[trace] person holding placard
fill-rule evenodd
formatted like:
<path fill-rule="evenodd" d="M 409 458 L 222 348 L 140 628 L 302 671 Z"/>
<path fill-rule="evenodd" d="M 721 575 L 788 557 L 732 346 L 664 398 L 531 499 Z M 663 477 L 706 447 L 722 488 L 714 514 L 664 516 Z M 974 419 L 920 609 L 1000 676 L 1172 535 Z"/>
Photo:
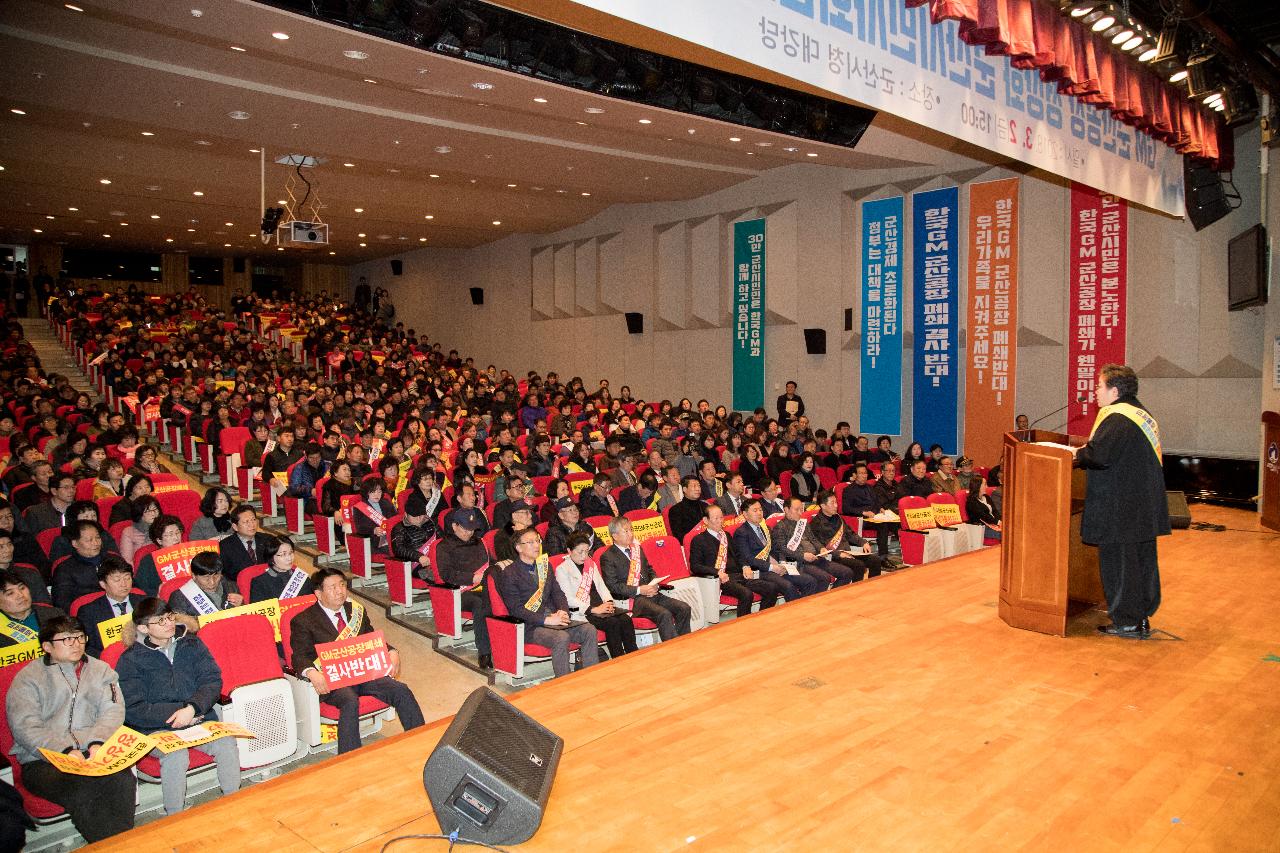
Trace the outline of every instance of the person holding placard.
<path fill-rule="evenodd" d="M 266 571 L 251 580 L 249 602 L 253 603 L 271 599 L 288 599 L 311 594 L 315 590 L 308 575 L 295 565 L 295 549 L 292 541 L 289 537 L 281 536 L 271 538 L 264 555 L 267 566 Z"/>
<path fill-rule="evenodd" d="M 86 633 L 79 620 L 63 616 L 45 623 L 37 636 L 45 656 L 24 666 L 14 678 L 6 697 L 7 720 L 15 741 L 10 753 L 21 768 L 22 783 L 30 792 L 66 808 L 76 829 L 90 844 L 131 829 L 134 823 L 136 781 L 128 769 L 101 776 L 83 776 L 61 771 L 42 756 L 41 749 L 85 759 L 91 758 L 125 721 L 125 707 L 116 672 L 101 661 L 85 656 Z"/>
<path fill-rule="evenodd" d="M 125 724 L 144 735 L 160 731 L 182 731 L 203 722 L 217 720 L 215 706 L 221 694 L 222 672 L 203 642 L 178 625 L 167 604 L 158 598 L 146 598 L 133 610 L 133 620 L 139 639 L 125 650 L 116 666 L 126 705 Z M 172 815 L 185 809 L 187 771 L 190 763 L 189 749 L 178 749 L 168 752 L 157 749 L 152 754 L 160 760 L 162 797 L 166 814 Z M 224 737 L 201 744 L 199 748 L 215 759 L 219 784 L 224 794 L 234 793 L 240 786 L 239 750 L 233 737 Z"/>
<path fill-rule="evenodd" d="M 214 552 L 200 552 L 193 556 L 191 562 L 191 578 L 170 596 L 169 605 L 179 623 L 191 633 L 199 632 L 199 617 L 240 606 L 245 603 L 233 584 L 225 578 L 219 555 Z"/>

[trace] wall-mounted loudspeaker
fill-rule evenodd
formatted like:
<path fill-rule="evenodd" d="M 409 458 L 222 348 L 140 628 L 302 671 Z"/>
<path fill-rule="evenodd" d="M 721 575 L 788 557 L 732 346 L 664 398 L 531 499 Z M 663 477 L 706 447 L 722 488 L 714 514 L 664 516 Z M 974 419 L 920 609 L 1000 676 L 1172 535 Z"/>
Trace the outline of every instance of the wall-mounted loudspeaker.
<path fill-rule="evenodd" d="M 1191 157 L 1184 157 L 1184 189 L 1186 212 L 1195 230 L 1199 231 L 1229 214 L 1239 204 L 1239 196 L 1228 196 L 1227 188 L 1218 172 L 1207 166 L 1193 165 Z M 1234 199 L 1237 204 L 1232 205 Z"/>
<path fill-rule="evenodd" d="M 391 273 L 395 276 L 400 276 L 403 272 L 403 261 L 399 259 L 394 259 L 390 261 Z"/>
<path fill-rule="evenodd" d="M 540 825 L 563 746 L 563 740 L 487 688 L 480 687 L 468 697 L 427 760 L 423 772 L 423 782 L 442 833 L 458 832 L 459 840 L 476 841 L 491 845 L 518 844 L 531 838 Z"/>
<path fill-rule="evenodd" d="M 484 292 L 483 288 L 477 287 L 472 287 L 470 290 L 470 297 L 473 305 L 484 305 Z"/>
<path fill-rule="evenodd" d="M 826 333 L 825 329 L 817 328 L 807 328 L 803 330 L 804 332 L 805 343 L 807 355 L 826 354 Z"/>
<path fill-rule="evenodd" d="M 246 269 L 246 259 L 243 257 L 237 257 L 233 259 L 233 272 L 237 274 L 243 274 Z"/>
<path fill-rule="evenodd" d="M 642 313 L 638 312 L 625 312 L 625 316 L 628 334 L 643 334 L 644 318 Z"/>
<path fill-rule="evenodd" d="M 849 332 L 853 331 L 853 308 L 846 308 L 844 311 L 844 331 Z"/>

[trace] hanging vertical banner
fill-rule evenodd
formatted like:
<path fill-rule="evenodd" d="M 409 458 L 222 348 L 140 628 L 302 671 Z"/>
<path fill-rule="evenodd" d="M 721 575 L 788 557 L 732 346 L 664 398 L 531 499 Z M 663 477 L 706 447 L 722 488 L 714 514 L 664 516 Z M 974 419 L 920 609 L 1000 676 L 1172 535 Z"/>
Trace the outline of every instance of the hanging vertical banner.
<path fill-rule="evenodd" d="M 859 431 L 863 433 L 897 435 L 901 433 L 902 348 L 900 308 L 901 235 L 904 201 L 902 195 L 890 198 L 862 202 L 862 338 Z"/>
<path fill-rule="evenodd" d="M 913 193 L 913 327 L 914 331 L 912 437 L 928 448 L 936 442 L 949 455 L 957 452 L 958 364 L 957 360 L 958 296 L 958 187 Z"/>
<path fill-rule="evenodd" d="M 1017 331 L 1017 303 L 1019 246 L 1018 207 L 1019 179 L 1013 178 L 970 185 L 968 223 L 968 338 L 969 362 L 966 374 L 964 452 L 982 467 L 1000 463 L 1003 433 L 1014 428 Z"/>
<path fill-rule="evenodd" d="M 1123 200 L 1081 184 L 1073 184 L 1071 194 L 1070 275 L 1070 328 L 1067 399 L 1069 403 L 1067 430 L 1070 434 L 1088 436 L 1098 411 L 1093 396 L 1099 367 L 1109 363 L 1124 364 L 1126 357 L 1127 224 L 1127 205 Z"/>
<path fill-rule="evenodd" d="M 765 279 L 765 218 L 734 223 L 734 271 L 733 406 L 735 410 L 749 412 L 764 405 L 765 371 L 764 357 Z"/>

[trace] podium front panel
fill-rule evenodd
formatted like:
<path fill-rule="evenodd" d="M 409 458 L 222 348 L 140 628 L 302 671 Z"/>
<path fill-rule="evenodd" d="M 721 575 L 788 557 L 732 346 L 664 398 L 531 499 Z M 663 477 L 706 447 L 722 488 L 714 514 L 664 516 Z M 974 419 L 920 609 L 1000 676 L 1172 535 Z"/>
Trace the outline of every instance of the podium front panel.
<path fill-rule="evenodd" d="M 1073 471 L 1071 455 L 1061 449 L 1029 443 L 1007 442 L 1004 470 L 1008 471 L 1004 501 L 1004 531 L 1001 560 L 1000 616 L 1011 626 L 1065 636 L 1070 570 Z"/>

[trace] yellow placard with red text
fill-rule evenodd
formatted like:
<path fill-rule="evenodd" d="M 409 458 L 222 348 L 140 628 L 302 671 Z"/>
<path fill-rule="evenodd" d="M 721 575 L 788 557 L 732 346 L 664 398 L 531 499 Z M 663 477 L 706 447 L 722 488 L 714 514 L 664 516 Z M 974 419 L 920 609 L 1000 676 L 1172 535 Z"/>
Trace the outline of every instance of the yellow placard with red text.
<path fill-rule="evenodd" d="M 600 544 L 607 547 L 613 545 L 613 540 L 608 530 L 607 523 L 597 526 L 593 526 L 593 530 Z"/>
<path fill-rule="evenodd" d="M 43 650 L 39 640 L 33 640 L 0 648 L 0 667 L 27 662 L 43 655 Z"/>
<path fill-rule="evenodd" d="M 182 543 L 155 551 L 151 555 L 157 572 L 162 583 L 191 575 L 190 567 L 192 559 L 196 554 L 204 552 L 218 553 L 218 540 L 197 540 Z"/>
<path fill-rule="evenodd" d="M 155 746 L 154 739 L 121 725 L 95 752 L 93 758 L 85 759 L 41 748 L 40 752 L 48 762 L 61 771 L 75 775 L 96 777 L 110 775 L 130 767 L 150 752 Z"/>
<path fill-rule="evenodd" d="M 155 748 L 166 754 L 182 749 L 196 747 L 224 737 L 256 738 L 256 734 L 236 724 L 217 721 L 210 721 L 179 731 L 165 731 L 155 732 L 148 736 L 155 742 Z"/>
<path fill-rule="evenodd" d="M 186 491 L 190 490 L 190 486 L 186 482 L 178 481 L 168 481 L 155 483 L 151 494 L 155 495 Z"/>
<path fill-rule="evenodd" d="M 940 502 L 931 504 L 931 507 L 935 523 L 942 526 L 953 526 L 961 524 L 963 520 L 958 505 L 951 502 Z"/>
<path fill-rule="evenodd" d="M 650 539 L 668 535 L 668 532 L 664 518 L 660 515 L 632 521 L 632 528 L 635 541 L 641 543 Z"/>
<path fill-rule="evenodd" d="M 101 642 L 104 649 L 109 646 L 121 641 L 125 626 L 132 621 L 132 613 L 126 613 L 98 623 L 98 629 Z"/>
<path fill-rule="evenodd" d="M 910 530 L 922 530 L 937 527 L 933 507 L 927 507 L 907 508 L 902 511 L 902 516 Z"/>
<path fill-rule="evenodd" d="M 315 600 L 314 594 L 281 600 L 274 598 L 251 603 L 199 616 L 200 628 L 211 622 L 243 615 L 255 614 L 265 616 L 272 624 L 276 642 L 281 641 L 280 618 L 282 613 L 286 613 L 296 608 L 310 606 Z"/>

